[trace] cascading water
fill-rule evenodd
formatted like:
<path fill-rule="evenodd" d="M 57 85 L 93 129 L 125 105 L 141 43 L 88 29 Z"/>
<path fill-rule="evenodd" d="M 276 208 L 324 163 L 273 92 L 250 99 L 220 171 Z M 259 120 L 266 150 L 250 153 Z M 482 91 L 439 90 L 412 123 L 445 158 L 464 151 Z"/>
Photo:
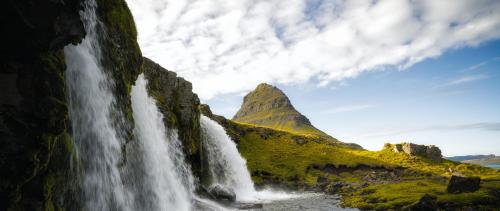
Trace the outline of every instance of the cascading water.
<path fill-rule="evenodd" d="M 235 191 L 238 201 L 249 201 L 254 199 L 256 191 L 246 166 L 246 161 L 242 158 L 237 149 L 235 144 L 226 133 L 223 127 L 214 121 L 205 116 L 202 115 L 200 119 L 201 125 L 203 132 L 203 145 L 208 161 L 208 168 L 211 179 L 211 183 L 218 184 L 231 188 Z"/>
<path fill-rule="evenodd" d="M 101 64 L 101 54 L 97 31 L 98 23 L 96 15 L 96 1 L 89 0 L 84 3 L 84 11 L 81 15 L 87 34 L 79 45 L 69 45 L 64 48 L 65 57 L 67 66 L 66 79 L 69 95 L 69 110 L 72 127 L 72 137 L 79 160 L 81 164 L 83 176 L 81 186 L 83 190 L 82 199 L 86 210 L 131 210 L 130 193 L 126 189 L 123 184 L 118 167 L 122 159 L 121 148 L 124 144 L 111 117 L 115 99 L 111 90 L 112 82 L 105 73 Z"/>
<path fill-rule="evenodd" d="M 181 148 L 181 144 L 177 137 L 176 131 L 171 129 L 166 129 L 163 120 L 163 116 L 159 111 L 155 103 L 154 99 L 148 96 L 146 88 L 147 82 L 141 74 L 132 89 L 131 95 L 132 99 L 133 116 L 135 121 L 135 133 L 140 141 L 138 146 L 142 152 L 138 153 L 142 156 L 142 166 L 145 170 L 145 175 L 143 175 L 144 184 L 141 186 L 146 186 L 140 194 L 147 202 L 142 209 L 149 210 L 174 210 L 178 211 L 187 210 L 191 210 L 191 204 L 193 188 L 193 179 L 188 167 L 185 163 Z"/>
<path fill-rule="evenodd" d="M 202 115 L 200 119 L 200 122 L 203 133 L 203 145 L 208 164 L 208 169 L 212 184 L 218 184 L 233 189 L 236 195 L 237 201 L 244 202 L 250 202 L 263 201 L 278 200 L 297 197 L 298 195 L 268 190 L 256 191 L 247 168 L 245 159 L 240 154 L 236 146 L 236 145 L 226 133 L 223 127 L 216 122 L 207 117 Z"/>

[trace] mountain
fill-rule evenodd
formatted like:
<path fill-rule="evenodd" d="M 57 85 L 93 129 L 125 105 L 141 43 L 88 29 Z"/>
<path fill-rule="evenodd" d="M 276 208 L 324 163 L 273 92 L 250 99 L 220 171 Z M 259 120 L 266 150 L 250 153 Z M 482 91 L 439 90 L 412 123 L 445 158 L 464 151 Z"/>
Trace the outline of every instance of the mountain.
<path fill-rule="evenodd" d="M 459 162 L 467 160 L 471 160 L 478 159 L 494 157 L 496 156 L 492 154 L 490 155 L 470 155 L 460 156 L 446 157 L 446 159 L 454 161 L 459 161 Z"/>
<path fill-rule="evenodd" d="M 236 122 L 266 127 L 298 134 L 333 138 L 312 125 L 309 119 L 296 110 L 286 95 L 281 90 L 274 86 L 264 83 L 257 86 L 253 91 L 247 94 L 244 98 L 243 104 L 232 120 Z"/>

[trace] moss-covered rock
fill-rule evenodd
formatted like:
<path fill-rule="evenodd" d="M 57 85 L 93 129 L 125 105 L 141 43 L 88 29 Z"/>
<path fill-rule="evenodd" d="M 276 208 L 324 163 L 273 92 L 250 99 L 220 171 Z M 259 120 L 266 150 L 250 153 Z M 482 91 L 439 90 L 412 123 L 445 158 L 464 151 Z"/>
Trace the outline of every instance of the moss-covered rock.
<path fill-rule="evenodd" d="M 82 9 L 80 0 L 50 1 L 19 0 L 3 2 L 0 8 L 0 21 L 3 29 L 0 65 L 0 82 L 2 91 L 0 95 L 0 170 L 0 210 L 52 210 L 64 207 L 69 203 L 71 197 L 63 199 L 59 196 L 66 195 L 69 187 L 78 187 L 66 185 L 72 181 L 70 166 L 73 148 L 67 145 L 71 142 L 67 133 L 68 113 L 64 76 L 65 66 L 62 47 L 70 43 L 79 43 L 85 34 L 78 10 Z"/>
<path fill-rule="evenodd" d="M 143 68 L 145 77 L 148 81 L 148 93 L 156 100 L 159 109 L 164 116 L 165 125 L 170 128 L 178 128 L 179 136 L 183 144 L 185 153 L 193 168 L 195 175 L 200 176 L 200 125 L 199 120 L 200 116 L 199 105 L 199 98 L 192 91 L 192 87 L 191 83 L 177 76 L 175 72 L 169 71 L 147 58 L 144 58 Z"/>

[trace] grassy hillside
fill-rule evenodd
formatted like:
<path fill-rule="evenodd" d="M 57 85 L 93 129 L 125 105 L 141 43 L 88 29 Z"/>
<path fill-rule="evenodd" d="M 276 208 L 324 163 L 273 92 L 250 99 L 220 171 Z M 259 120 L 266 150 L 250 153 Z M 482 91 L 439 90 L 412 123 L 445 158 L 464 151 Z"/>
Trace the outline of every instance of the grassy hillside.
<path fill-rule="evenodd" d="M 401 153 L 393 153 L 393 145 L 387 144 L 379 151 L 368 151 L 346 145 L 339 142 L 335 143 L 321 138 L 302 135 L 239 123 L 202 111 L 207 115 L 219 122 L 238 145 L 240 152 L 247 161 L 248 167 L 254 181 L 259 187 L 268 185 L 294 189 L 324 191 L 328 193 L 338 193 L 343 195 L 343 205 L 349 207 L 356 207 L 364 209 L 402 209 L 415 203 L 426 194 L 437 197 L 436 202 L 440 207 L 451 209 L 469 207 L 477 209 L 493 209 L 500 206 L 500 171 L 475 165 L 456 162 L 443 159 L 438 162 Z M 480 190 L 472 193 L 450 194 L 446 192 L 448 181 L 451 175 L 450 169 L 468 176 L 479 176 L 482 180 Z"/>
<path fill-rule="evenodd" d="M 452 206 L 460 207 L 467 206 L 476 207 L 480 204 L 490 208 L 498 205 L 500 199 L 498 194 L 500 190 L 500 171 L 475 165 L 461 163 L 445 160 L 441 162 L 435 162 L 419 157 L 410 156 L 404 153 L 394 153 L 392 145 L 386 145 L 382 150 L 374 152 L 346 147 L 341 145 L 319 142 L 313 139 L 284 132 L 270 132 L 270 130 L 233 123 L 247 131 L 239 139 L 239 150 L 247 160 L 248 167 L 256 184 L 262 185 L 269 184 L 279 184 L 290 188 L 309 189 L 320 189 L 324 191 L 337 192 L 344 195 L 344 206 L 368 209 L 400 209 L 417 201 L 425 194 L 436 195 L 438 204 L 443 207 Z M 482 188 L 474 193 L 448 194 L 446 190 L 448 180 L 451 175 L 449 168 L 468 176 L 479 176 L 482 180 Z"/>

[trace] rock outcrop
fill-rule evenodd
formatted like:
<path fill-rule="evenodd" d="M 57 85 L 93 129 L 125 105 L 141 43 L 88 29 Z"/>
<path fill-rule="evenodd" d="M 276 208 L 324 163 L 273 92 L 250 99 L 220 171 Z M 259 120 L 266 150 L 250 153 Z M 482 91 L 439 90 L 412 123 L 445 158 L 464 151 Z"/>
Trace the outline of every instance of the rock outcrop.
<path fill-rule="evenodd" d="M 405 153 L 414 156 L 419 156 L 427 158 L 436 161 L 441 161 L 442 157 L 441 150 L 437 147 L 433 145 L 421 145 L 410 143 L 404 143 L 402 144 L 398 144 L 394 145 L 393 151 L 397 153 Z"/>
<path fill-rule="evenodd" d="M 80 0 L 52 1 L 17 0 L 2 2 L 0 9 L 0 20 L 2 31 L 2 42 L 0 62 L 0 204 L 0 210 L 33 210 L 48 209 L 63 206 L 63 202 L 57 196 L 67 195 L 70 199 L 69 188 L 74 188 L 65 185 L 71 181 L 70 163 L 72 154 L 72 143 L 68 133 L 68 110 L 65 87 L 64 74 L 66 67 L 62 48 L 67 44 L 78 43 L 85 35 L 83 24 L 80 20 L 79 12 L 82 8 Z"/>
<path fill-rule="evenodd" d="M 200 113 L 199 106 L 200 104 L 198 96 L 192 92 L 192 84 L 184 79 L 177 76 L 175 72 L 169 71 L 147 58 L 144 58 L 143 68 L 145 77 L 148 81 L 148 93 L 157 101 L 157 105 L 164 118 L 165 126 L 178 129 L 179 135 L 182 142 L 187 156 L 192 165 L 195 174 L 199 176 L 200 142 L 200 127 L 199 123 Z"/>
<path fill-rule="evenodd" d="M 447 189 L 448 193 L 452 193 L 473 192 L 476 191 L 480 188 L 480 178 L 478 177 L 465 177 L 454 175 L 451 176 Z"/>
<path fill-rule="evenodd" d="M 273 129 L 282 130 L 294 133 L 306 134 L 332 138 L 330 136 L 314 127 L 309 120 L 309 119 L 300 113 L 294 108 L 289 99 L 281 90 L 271 85 L 263 83 L 257 86 L 256 89 L 246 95 L 242 104 L 239 110 L 233 118 L 232 120 L 238 122 L 273 128 Z"/>

